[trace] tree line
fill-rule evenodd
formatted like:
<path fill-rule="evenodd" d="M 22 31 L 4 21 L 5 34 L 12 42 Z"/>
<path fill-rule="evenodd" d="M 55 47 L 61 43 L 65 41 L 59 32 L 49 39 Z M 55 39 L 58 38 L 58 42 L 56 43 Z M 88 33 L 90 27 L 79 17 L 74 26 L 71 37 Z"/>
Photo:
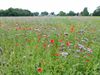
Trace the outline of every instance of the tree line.
<path fill-rule="evenodd" d="M 32 12 L 28 10 L 24 9 L 14 8 L 9 8 L 5 10 L 0 10 L 0 16 L 100 16 L 100 6 L 98 6 L 94 11 L 93 13 L 89 13 L 88 10 L 88 9 L 86 6 L 83 10 L 83 11 L 75 13 L 74 11 L 70 11 L 67 13 L 63 11 L 61 11 L 57 14 L 56 14 L 53 12 L 49 13 L 46 11 L 40 13 L 38 12 Z"/>

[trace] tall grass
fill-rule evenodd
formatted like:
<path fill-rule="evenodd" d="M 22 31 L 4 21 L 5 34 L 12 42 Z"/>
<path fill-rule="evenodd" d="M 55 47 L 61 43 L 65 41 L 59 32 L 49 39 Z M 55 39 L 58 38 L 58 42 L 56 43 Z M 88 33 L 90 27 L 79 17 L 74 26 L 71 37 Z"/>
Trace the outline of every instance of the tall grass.
<path fill-rule="evenodd" d="M 0 17 L 0 75 L 100 75 L 100 33 L 100 18 L 98 17 Z"/>

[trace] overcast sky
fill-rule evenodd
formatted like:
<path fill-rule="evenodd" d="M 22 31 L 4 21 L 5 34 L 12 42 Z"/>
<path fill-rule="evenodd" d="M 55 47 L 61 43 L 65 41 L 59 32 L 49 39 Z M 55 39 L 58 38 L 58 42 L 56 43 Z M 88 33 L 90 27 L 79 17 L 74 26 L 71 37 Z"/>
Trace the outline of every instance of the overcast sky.
<path fill-rule="evenodd" d="M 53 12 L 57 13 L 62 10 L 63 11 L 67 12 L 71 10 L 76 11 L 74 12 L 79 12 L 83 10 L 84 7 L 88 7 L 89 12 L 93 12 L 96 8 L 98 6 L 100 6 L 100 0 L 0 0 L 0 9 L 6 9 L 10 7 L 16 8 L 20 8 L 27 9 L 33 12 L 36 11 L 41 12 L 42 11 L 46 11 L 50 12 L 55 11 Z"/>

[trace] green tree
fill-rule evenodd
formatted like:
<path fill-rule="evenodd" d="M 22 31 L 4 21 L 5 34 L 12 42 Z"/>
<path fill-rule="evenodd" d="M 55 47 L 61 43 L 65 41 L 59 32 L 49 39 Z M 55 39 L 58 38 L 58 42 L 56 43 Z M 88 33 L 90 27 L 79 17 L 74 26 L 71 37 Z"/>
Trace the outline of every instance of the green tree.
<path fill-rule="evenodd" d="M 34 11 L 33 16 L 38 16 L 39 14 L 39 12 L 35 12 Z"/>
<path fill-rule="evenodd" d="M 69 16 L 75 16 L 77 14 L 73 11 L 68 11 L 70 12 L 66 15 Z"/>
<path fill-rule="evenodd" d="M 52 12 L 49 14 L 54 16 L 55 14 L 56 13 Z"/>
<path fill-rule="evenodd" d="M 10 8 L 6 10 L 0 10 L 0 16 L 31 16 L 33 14 L 28 10 L 16 8 Z"/>
<path fill-rule="evenodd" d="M 100 7 L 99 5 L 95 11 L 94 9 L 93 16 L 100 16 Z"/>
<path fill-rule="evenodd" d="M 48 12 L 46 11 L 42 12 L 41 11 L 41 16 L 47 16 L 48 14 Z"/>
<path fill-rule="evenodd" d="M 56 15 L 59 16 L 66 16 L 66 13 L 62 11 L 61 11 Z"/>
<path fill-rule="evenodd" d="M 4 15 L 5 11 L 4 10 L 0 10 L 0 16 L 4 16 L 5 14 Z"/>
<path fill-rule="evenodd" d="M 81 13 L 82 16 L 89 16 L 89 13 L 87 7 L 85 7 Z"/>

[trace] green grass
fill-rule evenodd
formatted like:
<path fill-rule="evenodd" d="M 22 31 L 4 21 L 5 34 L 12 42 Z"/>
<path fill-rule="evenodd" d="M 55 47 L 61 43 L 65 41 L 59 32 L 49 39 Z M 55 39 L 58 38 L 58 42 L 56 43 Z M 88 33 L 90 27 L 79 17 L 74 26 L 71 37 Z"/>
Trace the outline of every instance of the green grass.
<path fill-rule="evenodd" d="M 0 75 L 100 75 L 100 17 L 0 17 Z M 63 52 L 68 53 L 68 55 L 63 56 L 61 53 Z M 38 68 L 42 69 L 42 71 L 40 72 L 38 72 Z M 74 31 L 73 32 L 69 31 L 71 30 L 71 26 Z M 70 42 L 69 47 L 67 44 L 66 46 L 66 42 L 68 45 L 68 42 Z M 54 40 L 54 42 L 49 42 L 52 40 Z M 79 48 L 82 47 L 81 49 Z M 65 34 L 66 32 L 66 36 Z M 90 52 L 89 50 L 90 48 Z"/>

